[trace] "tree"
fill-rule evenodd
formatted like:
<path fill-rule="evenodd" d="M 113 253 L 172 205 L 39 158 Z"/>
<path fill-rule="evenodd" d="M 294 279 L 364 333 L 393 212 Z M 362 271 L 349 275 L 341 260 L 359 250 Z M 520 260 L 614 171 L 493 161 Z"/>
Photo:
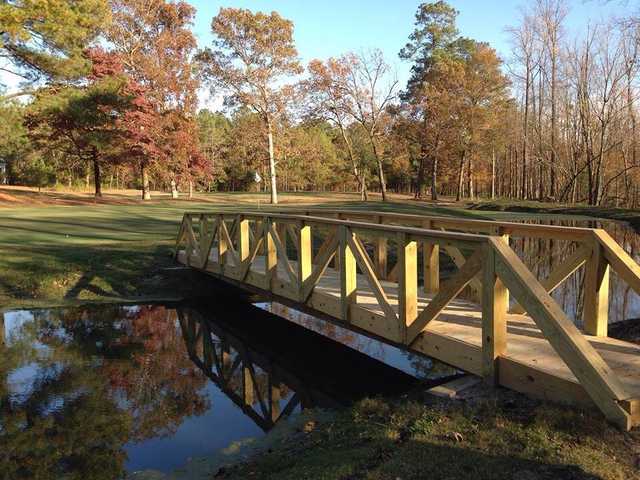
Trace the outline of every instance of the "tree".
<path fill-rule="evenodd" d="M 284 78 L 301 73 L 301 69 L 293 39 L 293 23 L 274 12 L 266 14 L 260 12 L 254 13 L 246 9 L 221 8 L 219 13 L 212 21 L 212 30 L 216 37 L 213 50 L 206 49 L 200 53 L 199 57 L 205 77 L 228 92 L 227 100 L 230 104 L 247 106 L 259 114 L 266 128 L 269 160 L 269 172 L 271 187 L 271 203 L 277 203 L 276 161 L 274 151 L 274 133 L 278 117 L 282 114 L 293 95 L 293 86 L 284 84 Z"/>
<path fill-rule="evenodd" d="M 323 118 L 333 123 L 339 129 L 340 135 L 344 144 L 354 177 L 358 185 L 362 200 L 366 201 L 368 197 L 365 168 L 361 161 L 355 156 L 351 138 L 348 133 L 348 126 L 350 107 L 350 101 L 345 87 L 350 69 L 349 57 L 344 56 L 337 59 L 331 58 L 324 62 L 317 60 L 313 60 L 308 67 L 310 78 L 304 82 L 305 92 L 309 101 L 309 110 L 307 114 L 317 118 Z"/>
<path fill-rule="evenodd" d="M 124 72 L 131 76 L 136 83 L 145 89 L 145 94 L 157 110 L 155 135 L 153 143 L 164 151 L 165 155 L 139 156 L 143 200 L 150 199 L 149 178 L 150 170 L 167 183 L 185 180 L 191 189 L 195 178 L 194 174 L 209 175 L 209 170 L 199 152 L 196 122 L 197 92 L 200 83 L 195 73 L 193 58 L 197 44 L 191 28 L 196 10 L 185 1 L 170 2 L 163 0 L 112 0 L 113 20 L 105 34 L 123 63 Z"/>
<path fill-rule="evenodd" d="M 90 68 L 90 63 L 83 53 L 84 49 L 94 40 L 109 18 L 109 8 L 107 0 L 77 0 L 72 2 L 64 0 L 5 0 L 0 3 L 0 57 L 8 59 L 12 67 L 1 66 L 0 69 L 32 82 L 42 79 L 53 81 L 81 78 Z"/>
<path fill-rule="evenodd" d="M 381 51 L 376 49 L 359 55 L 349 54 L 342 57 L 341 62 L 346 73 L 341 79 L 339 87 L 344 93 L 346 100 L 345 105 L 346 111 L 349 115 L 365 132 L 373 153 L 376 163 L 379 182 L 383 201 L 387 200 L 382 146 L 379 142 L 384 133 L 383 123 L 386 110 L 396 98 L 397 79 L 389 79 L 390 69 L 383 56 Z"/>
<path fill-rule="evenodd" d="M 86 86 L 78 87 L 49 88 L 40 90 L 30 108 L 27 124 L 31 138 L 38 143 L 43 150 L 60 150 L 65 154 L 90 163 L 93 169 L 96 198 L 102 196 L 101 186 L 102 182 L 101 172 L 104 164 L 121 162 L 140 148 L 145 155 L 150 152 L 140 147 L 144 142 L 138 132 L 143 124 L 139 123 L 148 108 L 148 104 L 142 95 L 142 89 L 122 73 L 122 66 L 117 57 L 100 49 L 87 50 L 86 55 L 92 62 L 92 70 Z M 132 128 L 134 121 L 137 125 Z"/>

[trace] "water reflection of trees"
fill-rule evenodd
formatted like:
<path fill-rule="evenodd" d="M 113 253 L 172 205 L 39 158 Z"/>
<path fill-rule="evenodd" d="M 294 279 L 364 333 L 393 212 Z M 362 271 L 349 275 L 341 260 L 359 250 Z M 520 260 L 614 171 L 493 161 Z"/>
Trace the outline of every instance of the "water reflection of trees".
<path fill-rule="evenodd" d="M 540 280 L 546 278 L 552 269 L 564 262 L 578 248 L 574 242 L 547 239 L 519 238 L 513 238 L 510 243 L 525 263 Z M 528 223 L 540 223 L 566 226 L 604 228 L 636 261 L 640 260 L 640 236 L 624 223 L 607 221 L 601 222 L 573 220 L 545 220 Z M 609 318 L 611 322 L 640 317 L 640 297 L 623 281 L 612 272 L 610 286 Z M 577 271 L 551 294 L 556 299 L 567 314 L 579 323 L 582 317 L 583 303 L 582 297 L 584 278 L 584 266 Z"/>
<path fill-rule="evenodd" d="M 158 306 L 129 308 L 117 306 L 34 311 L 33 318 L 14 326 L 0 345 L 0 471 L 8 478 L 32 478 L 109 479 L 122 477 L 126 456 L 123 447 L 126 443 L 172 433 L 186 416 L 202 414 L 208 405 L 201 391 L 206 380 L 189 360 L 176 321 L 175 312 Z"/>

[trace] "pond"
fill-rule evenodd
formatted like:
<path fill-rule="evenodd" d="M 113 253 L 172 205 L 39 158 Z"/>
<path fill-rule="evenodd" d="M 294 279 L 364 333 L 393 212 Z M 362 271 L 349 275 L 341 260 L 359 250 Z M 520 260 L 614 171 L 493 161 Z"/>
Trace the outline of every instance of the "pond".
<path fill-rule="evenodd" d="M 219 465 L 243 446 L 265 441 L 311 406 L 326 409 L 348 404 L 366 395 L 400 395 L 422 382 L 435 385 L 456 374 L 452 369 L 426 358 L 415 356 L 280 305 L 216 300 L 208 304 L 154 305 L 89 305 L 81 307 L 7 311 L 3 316 L 0 370 L 0 470 L 4 478 L 73 479 L 111 479 L 210 478 Z M 270 310 L 289 319 L 275 317 Z"/>

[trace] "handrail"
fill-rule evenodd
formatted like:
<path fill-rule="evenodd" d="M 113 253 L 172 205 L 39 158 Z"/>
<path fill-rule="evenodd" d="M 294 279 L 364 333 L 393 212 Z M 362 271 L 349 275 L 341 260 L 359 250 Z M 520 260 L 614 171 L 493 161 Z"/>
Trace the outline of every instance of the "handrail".
<path fill-rule="evenodd" d="M 488 379 L 500 384 L 500 360 L 507 352 L 507 323 L 508 293 L 512 294 L 531 318 L 595 403 L 609 419 L 627 428 L 633 423 L 631 409 L 639 408 L 614 372 L 566 315 L 548 292 L 585 264 L 585 297 L 584 316 L 585 333 L 606 337 L 609 267 L 613 269 L 635 289 L 640 289 L 640 268 L 605 231 L 597 229 L 528 225 L 540 235 L 562 230 L 564 235 L 574 231 L 582 233 L 572 241 L 585 240 L 569 262 L 553 272 L 541 283 L 508 245 L 507 232 L 523 232 L 507 222 L 467 221 L 500 226 L 489 235 L 446 230 L 435 217 L 409 216 L 413 221 L 418 217 L 427 228 L 382 223 L 379 212 L 366 214 L 378 218 L 376 223 L 350 219 L 321 217 L 315 209 L 311 215 L 261 211 L 231 211 L 185 213 L 176 242 L 176 254 L 184 263 L 287 298 L 391 341 L 413 348 L 429 326 L 468 285 L 474 290 L 482 315 L 481 373 Z M 442 246 L 458 265 L 458 272 L 440 285 L 437 246 Z M 425 306 L 418 308 L 418 249 L 424 254 L 424 291 L 433 295 Z M 359 282 L 365 282 L 379 314 L 360 306 L 357 294 Z M 386 273 L 386 251 L 388 239 L 395 244 L 397 261 L 391 275 Z M 333 291 L 338 293 L 327 294 L 317 287 L 332 263 Z M 323 238 L 322 245 L 314 256 L 313 233 Z M 369 257 L 365 242 L 374 243 L 374 258 Z M 460 227 L 460 223 L 447 219 L 451 225 Z M 349 212 L 339 212 L 342 217 L 349 216 Z M 406 217 L 393 214 L 395 220 Z M 289 258 L 295 251 L 295 261 Z"/>
<path fill-rule="evenodd" d="M 417 227 L 423 228 L 430 223 L 430 229 L 458 230 L 465 229 L 471 232 L 498 235 L 508 235 L 516 237 L 545 238 L 552 238 L 576 241 L 587 241 L 590 237 L 593 229 L 586 227 L 572 227 L 536 224 L 529 224 L 491 220 L 473 219 L 424 214 L 393 213 L 378 211 L 345 210 L 317 208 L 310 208 L 302 209 L 285 207 L 276 209 L 267 207 L 262 214 L 275 214 L 314 216 L 331 215 L 339 215 L 341 219 L 347 220 L 359 217 L 372 219 L 371 223 L 381 223 L 385 220 L 397 220 L 406 223 L 412 223 Z M 198 215 L 203 212 L 186 212 L 187 214 Z M 231 210 L 227 214 L 234 214 Z"/>

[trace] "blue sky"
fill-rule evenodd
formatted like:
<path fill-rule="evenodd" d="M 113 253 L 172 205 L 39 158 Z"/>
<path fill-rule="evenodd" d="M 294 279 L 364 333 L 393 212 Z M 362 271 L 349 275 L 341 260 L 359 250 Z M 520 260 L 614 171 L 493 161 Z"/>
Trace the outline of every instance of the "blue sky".
<path fill-rule="evenodd" d="M 274 10 L 294 22 L 296 43 L 301 59 L 305 63 L 314 58 L 325 58 L 349 51 L 357 51 L 373 47 L 382 49 L 388 62 L 395 67 L 401 86 L 406 83 L 410 66 L 398 58 L 397 53 L 405 43 L 413 27 L 415 11 L 421 2 L 416 0 L 325 0 L 321 1 L 283 0 L 243 0 L 239 1 L 193 0 L 192 4 L 198 9 L 194 30 L 201 45 L 209 45 L 211 41 L 210 22 L 220 7 L 239 7 L 268 12 Z M 459 12 L 458 25 L 462 35 L 481 41 L 489 42 L 505 60 L 509 57 L 510 46 L 505 27 L 518 24 L 521 6 L 526 5 L 526 0 L 449 0 Z M 620 15 L 634 8 L 635 0 L 571 0 L 567 25 L 570 34 L 586 26 L 590 20 L 595 21 L 614 13 Z"/>

